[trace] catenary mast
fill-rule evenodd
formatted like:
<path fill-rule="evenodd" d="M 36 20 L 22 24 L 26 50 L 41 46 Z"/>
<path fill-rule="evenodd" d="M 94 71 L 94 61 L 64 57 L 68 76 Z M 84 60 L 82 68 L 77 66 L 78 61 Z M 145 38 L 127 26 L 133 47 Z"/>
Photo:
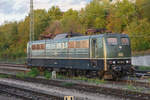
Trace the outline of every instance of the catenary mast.
<path fill-rule="evenodd" d="M 30 15 L 29 13 L 30 17 L 30 32 L 29 39 L 30 43 L 29 41 L 30 45 L 31 46 L 32 45 L 32 41 L 34 41 L 34 17 L 33 4 L 33 0 L 30 0 Z M 30 49 L 29 58 L 32 57 L 31 47 L 30 47 L 29 51 Z"/>
<path fill-rule="evenodd" d="M 34 17 L 33 4 L 33 0 L 30 0 L 30 42 L 33 41 L 34 41 Z"/>

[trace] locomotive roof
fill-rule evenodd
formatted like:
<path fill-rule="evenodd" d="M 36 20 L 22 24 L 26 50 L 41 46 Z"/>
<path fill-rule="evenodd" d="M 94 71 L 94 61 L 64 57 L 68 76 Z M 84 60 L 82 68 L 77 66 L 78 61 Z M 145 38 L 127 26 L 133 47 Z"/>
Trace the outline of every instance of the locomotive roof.
<path fill-rule="evenodd" d="M 69 40 L 80 40 L 87 39 L 93 37 L 99 37 L 97 36 L 101 37 L 112 36 L 117 36 L 115 35 L 119 36 L 117 35 L 124 37 L 128 37 L 128 35 L 126 34 L 122 34 L 114 33 L 116 34 L 109 33 L 104 34 L 92 35 L 84 36 L 70 37 Z M 54 38 L 54 39 L 40 40 L 32 41 L 32 43 L 43 43 L 52 41 L 55 42 L 66 41 L 67 43 L 68 39 L 69 38 Z M 65 36 L 66 36 L 66 34 L 62 34 Z"/>
<path fill-rule="evenodd" d="M 84 36 L 82 34 L 78 33 L 74 33 L 70 32 L 72 33 L 63 33 L 59 34 L 54 37 L 54 40 L 67 38 L 69 37 L 73 37 Z"/>

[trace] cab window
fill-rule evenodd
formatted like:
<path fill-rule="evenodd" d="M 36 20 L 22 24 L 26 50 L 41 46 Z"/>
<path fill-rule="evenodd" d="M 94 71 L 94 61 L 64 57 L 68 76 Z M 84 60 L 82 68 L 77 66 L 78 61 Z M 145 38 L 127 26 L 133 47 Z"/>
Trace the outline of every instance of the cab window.
<path fill-rule="evenodd" d="M 129 45 L 129 39 L 127 38 L 121 38 L 121 44 L 124 45 Z"/>
<path fill-rule="evenodd" d="M 107 41 L 108 45 L 117 45 L 117 38 L 107 38 Z"/>

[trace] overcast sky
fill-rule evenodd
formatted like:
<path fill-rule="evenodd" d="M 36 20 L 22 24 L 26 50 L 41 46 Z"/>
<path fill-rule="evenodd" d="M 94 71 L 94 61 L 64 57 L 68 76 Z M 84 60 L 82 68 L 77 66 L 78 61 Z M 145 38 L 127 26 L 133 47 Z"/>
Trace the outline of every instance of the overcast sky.
<path fill-rule="evenodd" d="M 24 19 L 27 14 L 28 16 L 30 4 L 30 0 L 0 0 L 0 25 L 4 23 L 4 21 L 17 21 L 22 20 Z M 47 10 L 51 7 L 56 5 L 59 6 L 62 11 L 65 11 L 71 8 L 76 10 L 80 10 L 81 8 L 86 7 L 84 6 L 92 0 L 34 0 L 34 9 L 43 9 L 43 8 Z"/>

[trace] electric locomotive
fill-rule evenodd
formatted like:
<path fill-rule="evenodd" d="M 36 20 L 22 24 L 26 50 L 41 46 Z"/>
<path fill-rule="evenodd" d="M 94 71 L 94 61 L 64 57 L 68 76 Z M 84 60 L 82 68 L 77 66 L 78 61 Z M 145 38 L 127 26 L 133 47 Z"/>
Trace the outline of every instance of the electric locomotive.
<path fill-rule="evenodd" d="M 130 40 L 127 34 L 119 34 L 115 33 L 115 34 L 110 33 L 95 35 L 86 36 L 76 35 L 69 36 L 69 34 L 65 33 L 64 34 L 60 34 L 55 37 L 54 39 L 40 40 L 28 42 L 27 47 L 27 52 L 28 58 L 27 62 L 28 66 L 34 67 L 38 67 L 51 70 L 62 71 L 70 71 L 75 72 L 73 73 L 79 72 L 83 73 L 87 75 L 95 75 L 101 78 L 110 79 L 121 77 L 126 75 L 130 72 L 131 68 L 131 51 Z"/>

